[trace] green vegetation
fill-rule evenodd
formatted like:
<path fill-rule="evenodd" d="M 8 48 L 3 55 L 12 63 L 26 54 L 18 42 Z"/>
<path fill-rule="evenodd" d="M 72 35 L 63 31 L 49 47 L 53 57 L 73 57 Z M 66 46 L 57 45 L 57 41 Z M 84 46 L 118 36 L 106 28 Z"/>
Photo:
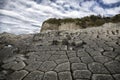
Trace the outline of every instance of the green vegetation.
<path fill-rule="evenodd" d="M 99 15 L 100 16 L 90 15 L 92 16 L 87 16 L 83 18 L 79 19 L 81 18 L 70 18 L 60 19 L 52 18 L 45 21 L 44 24 L 46 22 L 51 24 L 55 24 L 59 26 L 60 25 L 62 24 L 60 23 L 71 23 L 72 22 L 76 24 L 77 25 L 78 25 L 83 28 L 95 26 L 100 26 L 104 24 L 105 23 L 111 22 L 114 23 L 120 22 L 120 14 L 116 15 L 112 17 L 103 17 Z"/>

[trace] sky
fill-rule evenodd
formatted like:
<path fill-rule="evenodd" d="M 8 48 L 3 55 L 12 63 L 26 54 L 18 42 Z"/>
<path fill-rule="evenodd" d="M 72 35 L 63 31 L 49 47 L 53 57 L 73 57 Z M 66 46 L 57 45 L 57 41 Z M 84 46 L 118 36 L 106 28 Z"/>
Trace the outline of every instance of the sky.
<path fill-rule="evenodd" d="M 24 34 L 35 33 L 40 32 L 40 29 L 42 25 L 43 21 L 44 21 L 50 18 L 79 18 L 92 15 L 112 16 L 113 16 L 117 14 L 120 14 L 120 0 L 0 0 L 0 33 L 3 32 L 7 32 L 17 34 Z"/>

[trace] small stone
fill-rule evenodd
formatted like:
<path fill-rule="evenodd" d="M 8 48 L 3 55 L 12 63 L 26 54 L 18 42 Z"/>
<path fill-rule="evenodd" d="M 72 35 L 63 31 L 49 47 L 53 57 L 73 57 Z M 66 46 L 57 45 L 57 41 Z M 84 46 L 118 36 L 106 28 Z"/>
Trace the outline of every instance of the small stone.
<path fill-rule="evenodd" d="M 88 65 L 88 69 L 89 67 L 90 71 L 96 74 L 100 74 L 107 73 L 105 74 L 109 73 L 105 67 L 101 64 L 99 63 L 94 62 L 89 64 Z"/>
<path fill-rule="evenodd" d="M 76 70 L 87 70 L 87 65 L 83 63 L 73 63 L 72 65 L 72 69 L 73 71 Z"/>
<path fill-rule="evenodd" d="M 76 57 L 76 52 L 74 52 L 70 51 L 72 52 L 67 52 L 69 58 Z"/>
<path fill-rule="evenodd" d="M 104 63 L 109 61 L 113 59 L 110 58 L 105 56 L 95 56 L 94 58 L 96 62 Z"/>
<path fill-rule="evenodd" d="M 70 61 L 67 59 L 59 59 L 54 61 L 58 64 L 60 64 L 65 63 Z"/>
<path fill-rule="evenodd" d="M 75 79 L 78 80 L 90 80 L 88 79 Z"/>
<path fill-rule="evenodd" d="M 59 80 L 72 80 L 72 77 L 70 72 L 60 72 L 59 74 L 58 72 Z"/>
<path fill-rule="evenodd" d="M 67 55 L 62 55 L 58 58 L 61 59 L 68 59 Z"/>
<path fill-rule="evenodd" d="M 12 66 L 17 64 L 17 62 L 15 61 L 11 62 L 10 62 L 2 65 L 2 68 L 6 69 L 10 69 Z"/>
<path fill-rule="evenodd" d="M 17 58 L 15 57 L 11 57 L 2 61 L 4 62 L 2 63 L 7 63 L 12 62 Z"/>
<path fill-rule="evenodd" d="M 50 72 L 46 72 L 44 76 L 43 80 L 58 80 L 57 77 L 57 73 L 53 71 L 48 71 Z"/>
<path fill-rule="evenodd" d="M 88 70 L 78 70 L 74 71 L 73 75 L 75 79 L 90 79 L 91 75 L 91 72 Z"/>
<path fill-rule="evenodd" d="M 119 61 L 120 61 L 120 55 L 115 58 L 115 59 Z"/>
<path fill-rule="evenodd" d="M 111 47 L 105 46 L 107 47 L 104 47 L 103 46 L 104 50 L 109 51 L 113 51 L 113 48 Z"/>
<path fill-rule="evenodd" d="M 109 52 L 104 52 L 103 55 L 104 55 L 111 58 L 115 58 L 118 54 L 117 52 L 107 51 Z"/>
<path fill-rule="evenodd" d="M 34 71 L 38 69 L 42 63 L 43 62 L 34 62 L 30 64 L 29 64 L 24 68 L 29 71 Z"/>
<path fill-rule="evenodd" d="M 54 46 L 50 46 L 50 50 L 60 50 L 59 46 L 55 45 Z"/>
<path fill-rule="evenodd" d="M 26 65 L 27 64 L 30 64 L 36 62 L 36 59 L 34 58 L 30 59 L 32 58 L 25 60 Z"/>
<path fill-rule="evenodd" d="M 29 73 L 25 70 L 20 70 L 22 71 L 16 71 L 10 75 L 7 79 L 8 80 L 21 80 Z"/>
<path fill-rule="evenodd" d="M 22 69 L 27 65 L 22 61 L 20 62 L 19 62 L 11 67 L 12 70 L 18 70 Z"/>
<path fill-rule="evenodd" d="M 56 55 L 54 54 L 59 55 L 66 55 L 66 52 L 64 51 L 57 51 L 53 54 Z"/>
<path fill-rule="evenodd" d="M 60 50 L 67 50 L 67 47 L 68 46 L 64 45 L 60 47 Z"/>
<path fill-rule="evenodd" d="M 94 74 L 93 73 L 92 80 L 114 80 L 111 75 L 107 74 Z"/>
<path fill-rule="evenodd" d="M 22 80 L 42 80 L 43 78 L 44 73 L 40 71 L 35 71 L 30 73 Z"/>
<path fill-rule="evenodd" d="M 97 51 L 91 51 L 93 52 L 89 52 L 91 56 L 101 56 L 102 55 L 101 52 Z"/>
<path fill-rule="evenodd" d="M 53 70 L 56 66 L 57 64 L 53 61 L 45 61 L 39 68 L 38 70 L 44 71 L 44 72 Z"/>
<path fill-rule="evenodd" d="M 69 71 L 70 69 L 70 63 L 68 62 L 60 64 L 55 68 L 55 71 L 60 72 L 65 71 Z"/>
<path fill-rule="evenodd" d="M 60 55 L 53 55 L 48 59 L 51 60 L 55 60 L 59 59 Z"/>
<path fill-rule="evenodd" d="M 82 62 L 88 64 L 93 62 L 93 59 L 90 57 L 81 57 Z"/>
<path fill-rule="evenodd" d="M 120 80 L 120 74 L 116 74 L 114 75 L 113 75 L 116 80 Z"/>
<path fill-rule="evenodd" d="M 75 41 L 75 46 L 78 47 L 83 45 L 85 43 L 82 41 Z"/>
<path fill-rule="evenodd" d="M 11 45 L 6 46 L 9 47 L 9 48 L 14 46 Z"/>
<path fill-rule="evenodd" d="M 120 63 L 117 61 L 111 61 L 107 63 L 105 63 L 105 65 L 109 70 L 111 73 L 119 74 L 120 72 Z"/>
<path fill-rule="evenodd" d="M 0 80 L 4 80 L 6 77 L 6 73 L 8 72 L 1 71 L 0 74 Z"/>
<path fill-rule="evenodd" d="M 81 62 L 79 58 L 80 57 L 73 57 L 69 59 L 70 63 L 80 63 Z"/>
<path fill-rule="evenodd" d="M 49 59 L 51 55 L 50 54 L 40 53 L 38 57 L 38 55 L 35 56 L 37 57 L 35 57 L 37 61 L 43 62 Z"/>
<path fill-rule="evenodd" d="M 77 53 L 78 57 L 85 57 L 89 56 L 89 54 L 83 50 L 82 51 L 78 51 Z"/>
<path fill-rule="evenodd" d="M 103 52 L 104 50 L 104 49 L 99 47 L 95 47 L 95 50 L 98 51 Z"/>

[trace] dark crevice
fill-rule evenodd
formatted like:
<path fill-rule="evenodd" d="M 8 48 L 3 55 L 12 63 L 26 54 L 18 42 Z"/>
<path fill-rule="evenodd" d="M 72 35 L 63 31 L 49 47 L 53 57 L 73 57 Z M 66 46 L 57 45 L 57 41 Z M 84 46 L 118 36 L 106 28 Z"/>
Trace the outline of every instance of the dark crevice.
<path fill-rule="evenodd" d="M 71 64 L 69 60 L 70 66 L 70 71 L 72 79 L 73 80 L 75 80 L 73 75 L 72 64 L 72 62 Z M 66 51 L 66 54 L 69 61 L 68 53 Z"/>

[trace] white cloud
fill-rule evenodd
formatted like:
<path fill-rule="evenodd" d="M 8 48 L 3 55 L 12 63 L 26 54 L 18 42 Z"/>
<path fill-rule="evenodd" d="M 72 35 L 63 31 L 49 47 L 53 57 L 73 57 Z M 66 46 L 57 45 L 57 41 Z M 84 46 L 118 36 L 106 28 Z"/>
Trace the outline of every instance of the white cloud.
<path fill-rule="evenodd" d="M 107 14 L 106 13 L 106 12 L 103 8 L 98 5 L 96 5 L 93 9 L 95 13 L 103 15 Z"/>
<path fill-rule="evenodd" d="M 29 18 L 27 18 L 23 16 L 22 16 L 18 13 L 6 10 L 1 10 L 0 8 L 0 14 L 12 17 L 19 19 L 23 21 L 29 22 L 33 22 L 38 23 L 38 21 L 33 20 Z"/>
<path fill-rule="evenodd" d="M 69 17 L 78 18 L 94 14 L 99 14 L 108 15 L 106 14 L 114 15 L 120 13 L 120 7 L 117 7 L 108 9 L 104 9 L 100 6 L 99 5 L 95 0 L 86 1 L 82 0 L 58 0 L 55 2 L 54 3 L 49 0 L 42 0 L 42 3 L 37 3 L 33 1 L 35 0 L 9 0 L 4 8 L 5 9 L 0 9 L 0 18 L 1 16 L 0 24 L 1 22 L 0 29 L 1 29 L 0 32 L 4 32 L 5 31 L 18 34 L 23 33 L 30 33 L 39 32 L 40 26 L 41 26 L 43 21 L 49 18 L 54 18 L 52 17 L 58 18 L 62 18 Z M 104 0 L 104 3 L 108 4 L 113 3 L 115 3 L 119 1 L 120 0 Z M 81 7 L 79 4 L 81 1 Z M 68 10 L 64 9 L 67 8 Z M 12 26 L 9 26 L 10 25 Z"/>
<path fill-rule="evenodd" d="M 101 0 L 106 4 L 108 4 L 120 2 L 120 0 Z"/>
<path fill-rule="evenodd" d="M 117 8 L 106 9 L 106 13 L 112 15 L 120 14 L 120 7 L 115 7 Z"/>

